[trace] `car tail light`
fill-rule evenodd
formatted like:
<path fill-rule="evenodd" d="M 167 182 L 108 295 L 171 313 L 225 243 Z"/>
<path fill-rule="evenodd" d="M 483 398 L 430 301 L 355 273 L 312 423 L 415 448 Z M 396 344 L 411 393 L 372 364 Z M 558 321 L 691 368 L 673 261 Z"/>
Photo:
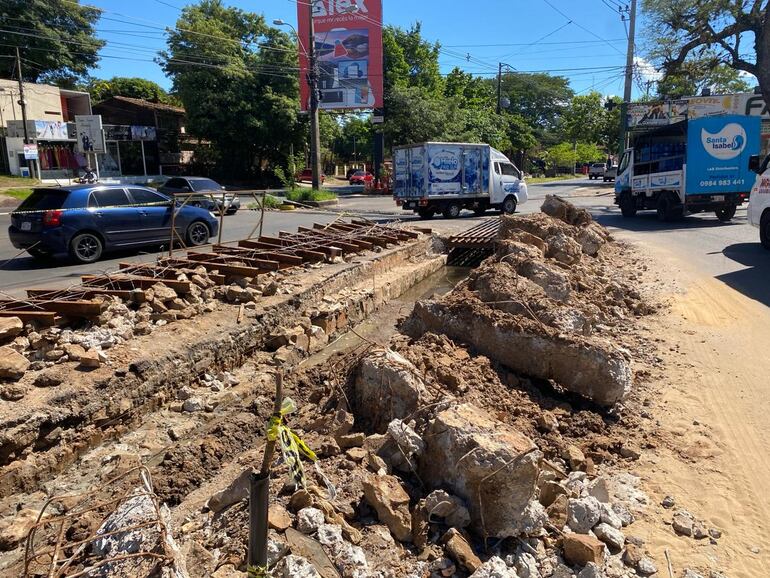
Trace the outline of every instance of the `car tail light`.
<path fill-rule="evenodd" d="M 56 227 L 61 225 L 61 218 L 63 211 L 61 210 L 49 210 L 44 213 L 43 218 L 43 225 L 46 227 Z"/>

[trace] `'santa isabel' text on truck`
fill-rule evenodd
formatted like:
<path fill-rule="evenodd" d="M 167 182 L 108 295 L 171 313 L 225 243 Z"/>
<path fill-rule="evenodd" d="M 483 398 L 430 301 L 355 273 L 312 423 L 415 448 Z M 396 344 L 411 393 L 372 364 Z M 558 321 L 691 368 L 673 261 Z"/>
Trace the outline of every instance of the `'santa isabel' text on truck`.
<path fill-rule="evenodd" d="M 633 217 L 638 210 L 655 209 L 660 220 L 669 222 L 687 214 L 713 211 L 720 221 L 729 221 L 734 215 L 738 206 L 748 200 L 756 176 L 748 170 L 748 158 L 758 153 L 760 144 L 760 118 L 734 115 L 724 115 L 683 121 L 644 133 L 632 135 L 631 147 L 625 151 L 618 167 L 615 188 L 615 202 L 620 208 L 624 217 Z"/>
<path fill-rule="evenodd" d="M 418 144 L 394 147 L 394 198 L 401 209 L 413 211 L 426 219 L 440 212 L 446 218 L 457 218 L 464 208 L 480 215 L 489 209 L 497 209 L 509 214 L 514 213 L 517 206 L 527 200 L 527 187 L 521 171 L 502 153 L 486 144 L 429 142 Z"/>

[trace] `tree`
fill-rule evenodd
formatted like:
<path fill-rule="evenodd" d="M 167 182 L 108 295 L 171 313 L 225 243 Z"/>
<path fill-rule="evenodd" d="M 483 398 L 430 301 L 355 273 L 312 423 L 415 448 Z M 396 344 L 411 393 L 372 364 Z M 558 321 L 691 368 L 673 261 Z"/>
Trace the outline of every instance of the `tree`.
<path fill-rule="evenodd" d="M 433 140 L 452 140 L 453 136 L 460 133 L 461 116 L 456 101 L 435 96 L 426 87 L 395 87 L 388 95 L 387 115 L 383 130 L 388 141 L 393 144 L 405 144 Z"/>
<path fill-rule="evenodd" d="M 190 132 L 211 142 L 216 153 L 218 167 L 229 177 L 247 177 L 260 173 L 272 163 L 286 165 L 293 145 L 296 151 L 304 150 L 307 121 L 299 118 L 298 80 L 295 72 L 297 59 L 296 46 L 289 36 L 277 29 L 266 26 L 263 16 L 223 5 L 222 0 L 202 0 L 198 5 L 185 6 L 175 29 L 169 33 L 168 50 L 161 55 L 160 60 L 186 110 Z"/>
<path fill-rule="evenodd" d="M 599 92 L 593 91 L 585 95 L 577 95 L 573 97 L 569 105 L 564 111 L 560 120 L 561 138 L 568 142 L 584 142 L 596 144 L 610 153 L 615 152 L 618 143 L 620 120 L 619 99 L 608 99 L 615 104 L 610 111 L 605 106 L 605 99 Z"/>
<path fill-rule="evenodd" d="M 682 64 L 677 71 L 665 75 L 658 83 L 657 89 L 658 97 L 664 99 L 673 99 L 700 94 L 704 88 L 709 88 L 713 94 L 726 94 L 752 91 L 752 85 L 736 70 L 725 64 L 714 64 L 715 60 L 711 57 L 696 59 L 689 59 Z"/>
<path fill-rule="evenodd" d="M 372 159 L 373 149 L 373 135 L 372 124 L 368 120 L 355 116 L 351 116 L 343 121 L 340 135 L 335 150 L 341 159 L 345 161 L 368 161 Z"/>
<path fill-rule="evenodd" d="M 568 105 L 574 93 L 570 87 L 568 79 L 544 73 L 507 73 L 502 75 L 501 84 L 501 93 L 511 101 L 508 110 L 521 116 L 538 132 L 540 137 L 545 133 L 556 129 L 560 117 Z M 489 80 L 490 85 L 497 80 Z"/>
<path fill-rule="evenodd" d="M 580 142 L 576 143 L 563 142 L 549 148 L 547 152 L 548 163 L 552 168 L 574 170 L 575 165 L 590 162 L 597 161 L 603 159 L 603 153 L 595 144 L 591 143 Z"/>
<path fill-rule="evenodd" d="M 757 77 L 765 102 L 770 102 L 770 3 L 766 0 L 644 0 L 643 7 L 649 22 L 649 32 L 652 41 L 659 45 L 652 54 L 663 66 L 665 77 L 686 76 L 688 64 L 695 62 L 708 68 L 725 65 Z M 744 45 L 753 41 L 753 47 L 749 48 Z"/>
<path fill-rule="evenodd" d="M 438 60 L 440 49 L 440 43 L 431 43 L 423 39 L 421 35 L 421 23 L 416 23 L 408 30 L 393 26 L 386 26 L 383 30 L 383 43 L 385 74 L 384 81 L 386 95 L 393 87 L 421 87 L 427 90 L 430 94 L 437 95 L 443 90 L 444 82 L 440 72 Z"/>
<path fill-rule="evenodd" d="M 122 96 L 141 99 L 156 103 L 179 104 L 178 100 L 173 97 L 157 83 L 145 79 L 133 77 L 114 77 L 108 80 L 100 79 L 92 79 L 83 87 L 91 96 L 93 102 L 97 103 L 114 96 Z"/>
<path fill-rule="evenodd" d="M 88 70 L 98 63 L 98 52 L 106 43 L 95 36 L 95 25 L 100 16 L 100 10 L 92 6 L 79 5 L 77 0 L 4 0 L 0 16 L 0 58 L 0 62 L 6 69 L 6 76 L 11 77 L 15 75 L 11 68 L 14 63 L 15 48 L 19 47 L 22 59 L 24 79 L 30 82 L 45 82 L 67 87 L 72 87 L 86 77 Z"/>

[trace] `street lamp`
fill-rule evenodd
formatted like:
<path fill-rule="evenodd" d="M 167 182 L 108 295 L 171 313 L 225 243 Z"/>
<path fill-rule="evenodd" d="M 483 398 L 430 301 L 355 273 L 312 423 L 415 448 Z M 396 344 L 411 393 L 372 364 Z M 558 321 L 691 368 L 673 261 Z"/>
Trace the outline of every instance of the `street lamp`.
<path fill-rule="evenodd" d="M 501 109 L 510 107 L 510 100 L 506 98 L 501 98 L 501 84 L 502 70 L 504 66 L 510 71 L 516 71 L 515 67 L 505 63 L 499 62 L 498 68 L 497 85 L 497 108 L 496 110 L 498 115 L 501 114 Z"/>
<path fill-rule="evenodd" d="M 303 47 L 296 29 L 285 21 L 278 19 L 273 21 L 276 26 L 287 25 L 293 29 L 303 52 L 308 56 L 309 68 L 308 80 L 310 88 L 310 116 L 312 188 L 319 189 L 321 184 L 320 132 L 319 125 L 319 101 L 318 78 L 318 67 L 315 43 L 315 34 L 313 13 L 317 0 L 311 0 L 308 12 L 309 45 L 307 52 Z M 340 14 L 347 14 L 359 11 L 357 4 L 353 4 L 347 8 L 336 13 Z"/>

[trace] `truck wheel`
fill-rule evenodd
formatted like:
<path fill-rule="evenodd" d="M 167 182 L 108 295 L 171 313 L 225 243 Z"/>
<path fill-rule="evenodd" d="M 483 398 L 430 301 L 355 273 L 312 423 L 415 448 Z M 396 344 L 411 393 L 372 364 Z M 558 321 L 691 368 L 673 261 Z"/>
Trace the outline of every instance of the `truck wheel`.
<path fill-rule="evenodd" d="M 621 211 L 622 216 L 625 218 L 630 218 L 636 216 L 637 210 L 636 201 L 633 196 L 625 192 L 619 199 L 619 204 Z"/>
<path fill-rule="evenodd" d="M 462 208 L 458 203 L 451 203 L 446 205 L 443 211 L 444 218 L 449 219 L 454 219 L 459 217 L 461 212 Z"/>
<path fill-rule="evenodd" d="M 734 216 L 738 207 L 734 205 L 730 205 L 716 210 L 715 213 L 719 221 L 724 222 L 729 222 Z"/>
<path fill-rule="evenodd" d="M 508 196 L 503 202 L 501 206 L 502 212 L 506 214 L 514 214 L 517 206 L 516 199 L 512 196 Z"/>
<path fill-rule="evenodd" d="M 657 204 L 657 212 L 658 220 L 662 222 L 670 222 L 682 217 L 683 213 L 681 207 L 677 207 L 678 203 L 674 203 L 670 195 L 666 194 L 662 194 L 659 198 Z"/>
<path fill-rule="evenodd" d="M 762 245 L 766 250 L 770 250 L 770 212 L 766 211 L 763 215 L 760 221 L 760 241 Z"/>
<path fill-rule="evenodd" d="M 421 219 L 427 220 L 432 218 L 434 215 L 434 210 L 431 208 L 418 208 L 417 213 Z"/>

